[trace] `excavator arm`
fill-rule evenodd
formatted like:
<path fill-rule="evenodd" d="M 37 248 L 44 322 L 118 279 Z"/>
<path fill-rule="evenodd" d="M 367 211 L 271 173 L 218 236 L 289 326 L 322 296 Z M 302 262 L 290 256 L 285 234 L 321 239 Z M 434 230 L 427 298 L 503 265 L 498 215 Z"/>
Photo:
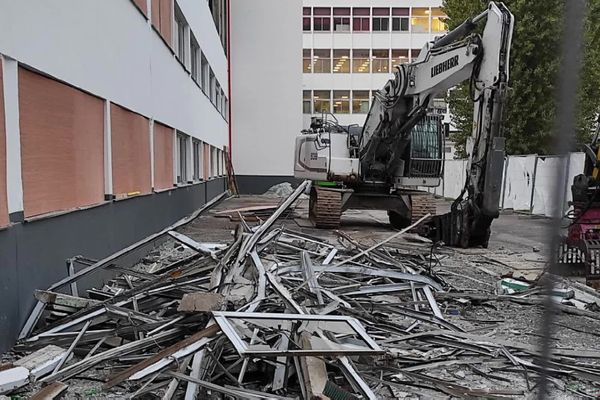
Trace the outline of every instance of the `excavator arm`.
<path fill-rule="evenodd" d="M 486 11 L 467 21 L 435 42 L 426 44 L 415 62 L 398 67 L 393 78 L 376 94 L 361 135 L 359 147 L 359 155 L 363 180 L 388 180 L 394 175 L 401 164 L 401 158 L 408 144 L 411 130 L 424 117 L 434 98 L 468 79 L 474 108 L 473 132 L 467 143 L 468 162 L 465 186 L 460 196 L 453 204 L 450 213 L 435 217 L 432 222 L 432 230 L 434 237 L 450 245 L 469 246 L 487 246 L 492 220 L 498 216 L 504 158 L 504 141 L 502 129 L 502 114 L 506 99 L 509 74 L 509 57 L 514 18 L 503 3 L 490 2 Z M 480 35 L 477 31 L 484 22 L 483 30 Z"/>

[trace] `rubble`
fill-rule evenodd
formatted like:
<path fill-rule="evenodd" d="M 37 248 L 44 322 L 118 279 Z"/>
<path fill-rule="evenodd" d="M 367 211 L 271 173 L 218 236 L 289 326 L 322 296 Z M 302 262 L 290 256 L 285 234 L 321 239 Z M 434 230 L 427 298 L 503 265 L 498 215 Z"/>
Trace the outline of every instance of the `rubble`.
<path fill-rule="evenodd" d="M 12 350 L 13 360 L 0 365 L 0 393 L 46 398 L 81 393 L 99 398 L 272 399 L 368 399 L 474 397 L 505 398 L 532 394 L 543 367 L 533 327 L 545 297 L 536 284 L 506 277 L 505 264 L 493 264 L 486 253 L 475 251 L 455 252 L 408 232 L 428 216 L 411 226 L 382 238 L 371 234 L 370 244 L 343 231 L 334 232 L 335 240 L 327 240 L 280 223 L 307 187 L 304 182 L 256 225 L 241 218 L 229 243 L 199 242 L 187 235 L 186 226 L 214 203 L 172 226 L 105 259 L 89 262 L 88 266 L 35 295 L 38 302 L 20 340 Z M 594 346 L 578 347 L 561 333 L 551 354 L 549 369 L 554 392 L 590 398 L 600 391 L 600 353 Z M 594 335 L 600 324 L 599 295 L 586 288 L 563 279 L 553 293 L 565 318 L 578 318 L 589 322 L 589 326 L 564 323 L 572 335 Z M 101 287 L 87 291 L 87 297 L 71 285 L 85 275 L 104 269 L 114 271 L 116 276 Z M 119 266 L 119 256 L 156 240 L 160 246 L 135 267 Z M 515 312 L 516 308 L 530 311 L 526 316 Z M 512 319 L 511 329 L 499 328 Z M 71 288 L 70 295 L 58 291 Z M 506 289 L 518 287 L 511 295 Z"/>

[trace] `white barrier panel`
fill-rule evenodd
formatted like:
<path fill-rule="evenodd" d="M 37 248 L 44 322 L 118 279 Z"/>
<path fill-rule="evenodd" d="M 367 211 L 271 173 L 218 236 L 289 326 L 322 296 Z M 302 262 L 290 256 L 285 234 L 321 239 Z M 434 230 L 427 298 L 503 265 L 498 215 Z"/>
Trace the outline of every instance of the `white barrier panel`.
<path fill-rule="evenodd" d="M 531 208 L 531 198 L 534 182 L 536 159 L 536 155 L 528 155 L 526 156 L 509 156 L 506 161 L 505 175 L 503 185 L 503 200 L 500 205 L 504 209 L 525 210 L 529 211 Z"/>
<path fill-rule="evenodd" d="M 446 160 L 444 170 L 443 196 L 452 199 L 456 199 L 460 194 L 464 186 L 466 177 L 466 173 L 465 169 L 467 164 L 466 160 Z"/>
<path fill-rule="evenodd" d="M 567 211 L 568 201 L 572 200 L 570 189 L 574 176 L 583 173 L 585 158 L 585 153 L 570 153 L 565 183 L 565 191 L 557 199 L 553 189 L 561 167 L 567 168 L 566 164 L 556 156 L 539 157 L 535 155 L 513 156 L 507 157 L 503 174 L 501 201 L 501 209 L 527 210 L 539 215 L 552 216 L 554 212 L 562 208 L 562 214 Z M 467 160 L 459 160 L 446 160 L 444 166 L 444 175 L 441 184 L 435 188 L 420 188 L 441 197 L 452 199 L 458 198 L 465 183 Z"/>
<path fill-rule="evenodd" d="M 558 177 L 564 173 L 560 170 L 567 167 L 567 161 L 556 156 L 548 156 L 546 157 L 538 157 L 535 183 L 534 188 L 534 198 L 532 212 L 533 214 L 549 216 L 555 215 L 563 208 L 565 196 L 565 192 L 563 192 L 557 197 L 555 190 Z"/>

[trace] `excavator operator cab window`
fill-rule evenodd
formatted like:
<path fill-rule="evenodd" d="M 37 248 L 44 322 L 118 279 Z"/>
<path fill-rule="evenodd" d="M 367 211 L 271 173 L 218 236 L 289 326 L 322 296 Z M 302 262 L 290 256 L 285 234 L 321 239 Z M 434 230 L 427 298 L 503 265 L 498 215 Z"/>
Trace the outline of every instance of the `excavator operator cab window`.
<path fill-rule="evenodd" d="M 441 177 L 443 156 L 443 140 L 442 117 L 439 115 L 427 115 L 420 120 L 411 132 L 411 139 L 409 148 L 410 156 L 408 159 L 408 177 Z"/>

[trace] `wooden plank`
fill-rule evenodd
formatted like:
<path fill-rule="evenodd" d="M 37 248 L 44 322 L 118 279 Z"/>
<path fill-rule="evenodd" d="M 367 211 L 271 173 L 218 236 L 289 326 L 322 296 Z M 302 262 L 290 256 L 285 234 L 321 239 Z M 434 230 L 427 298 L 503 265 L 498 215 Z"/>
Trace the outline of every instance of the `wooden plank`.
<path fill-rule="evenodd" d="M 69 386 L 59 381 L 56 381 L 40 390 L 33 395 L 30 400 L 52 400 L 56 398 L 62 394 Z"/>
<path fill-rule="evenodd" d="M 103 386 L 104 389 L 108 389 L 122 382 L 130 377 L 137 372 L 142 370 L 163 359 L 170 356 L 177 351 L 198 341 L 203 338 L 212 337 L 220 331 L 220 327 L 216 324 L 215 324 L 187 338 L 182 340 L 139 363 L 115 375 L 107 382 Z"/>

